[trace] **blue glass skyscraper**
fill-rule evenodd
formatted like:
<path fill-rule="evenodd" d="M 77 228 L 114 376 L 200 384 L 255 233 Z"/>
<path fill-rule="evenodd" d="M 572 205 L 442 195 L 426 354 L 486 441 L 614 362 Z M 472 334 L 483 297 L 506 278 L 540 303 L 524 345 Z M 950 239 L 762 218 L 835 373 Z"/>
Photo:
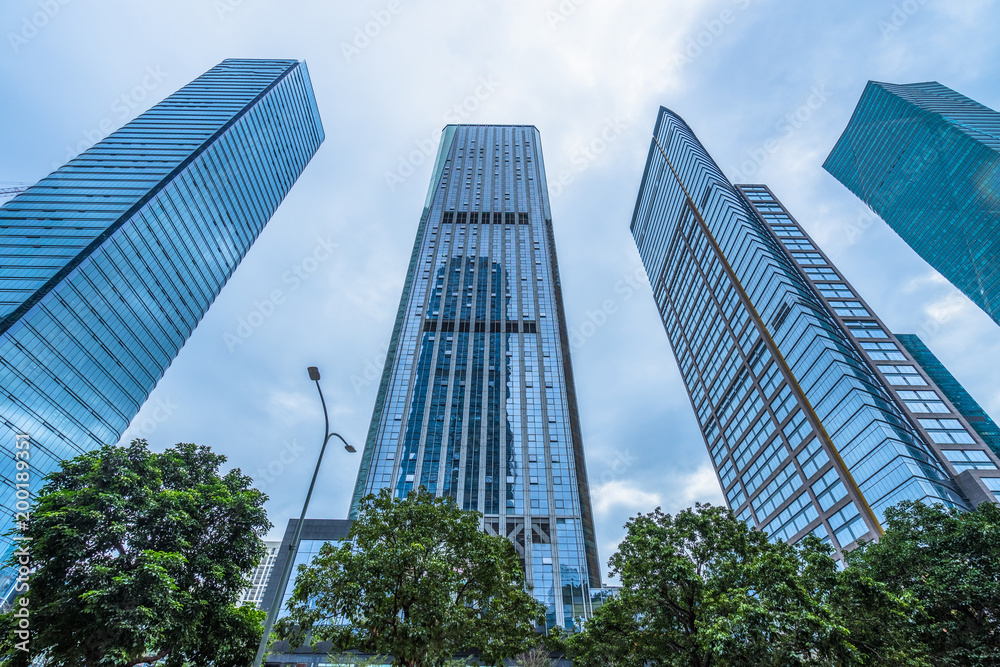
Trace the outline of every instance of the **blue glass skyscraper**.
<path fill-rule="evenodd" d="M 728 504 L 743 519 L 780 540 L 795 541 L 810 533 L 829 541 L 839 553 L 851 548 L 859 538 L 878 538 L 885 508 L 909 498 L 964 508 L 981 499 L 994 499 L 988 479 L 1000 478 L 999 461 L 819 249 L 766 186 L 732 186 L 682 119 L 661 107 L 631 225 L 666 330 Z"/>
<path fill-rule="evenodd" d="M 573 627 L 574 619 L 589 616 L 589 588 L 601 585 L 586 472 L 539 133 L 532 126 L 450 125 L 445 127 L 420 221 L 352 503 L 352 520 L 362 496 L 389 487 L 398 498 L 421 486 L 437 494 L 453 497 L 461 508 L 482 512 L 485 531 L 510 538 L 521 557 L 534 595 L 547 606 L 547 624 Z"/>
<path fill-rule="evenodd" d="M 916 334 L 897 334 L 897 338 L 907 351 L 941 390 L 951 404 L 960 412 L 963 417 L 997 456 L 1000 456 L 1000 428 L 981 406 L 949 371 Z"/>
<path fill-rule="evenodd" d="M 901 85 L 869 81 L 845 131 L 822 166 L 883 218 L 906 243 L 1000 324 L 1000 114 L 936 82 Z"/>
<path fill-rule="evenodd" d="M 58 467 L 59 462 L 118 439 L 325 138 L 305 63 L 292 60 L 226 60 L 63 166 L 0 208 L 0 437 L 11 452 L 18 434 L 31 436 L 31 486 L 36 491 L 44 475 Z M 0 466 L 0 492 L 5 510 L 0 533 L 10 530 L 15 497 L 14 462 L 8 455 Z M 0 537 L 0 549 L 5 557 L 11 548 L 10 537 Z M 0 595 L 11 590 L 7 579 Z"/>

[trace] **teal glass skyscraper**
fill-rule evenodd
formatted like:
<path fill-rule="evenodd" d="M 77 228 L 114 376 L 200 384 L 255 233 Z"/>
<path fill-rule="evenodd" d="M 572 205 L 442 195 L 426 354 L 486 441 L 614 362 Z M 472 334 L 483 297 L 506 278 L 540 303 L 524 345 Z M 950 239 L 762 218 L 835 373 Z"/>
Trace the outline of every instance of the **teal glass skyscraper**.
<path fill-rule="evenodd" d="M 824 168 L 883 218 L 915 251 L 1000 324 L 1000 114 L 936 82 L 899 85 L 869 81 L 849 123 L 824 164 Z"/>
<path fill-rule="evenodd" d="M 36 492 L 45 474 L 57 468 L 60 461 L 117 441 L 325 137 L 305 63 L 292 60 L 226 60 L 66 164 L 0 208 L 0 434 L 9 453 L 18 434 L 30 436 L 31 481 Z M 0 466 L 0 496 L 7 511 L 15 506 L 14 460 L 7 455 Z M 0 525 L 0 535 L 12 528 L 13 513 L 6 511 Z M 12 539 L 2 536 L 0 550 L 7 556 Z M 10 591 L 10 577 L 3 579 L 2 596 Z"/>
<path fill-rule="evenodd" d="M 779 540 L 796 541 L 811 533 L 830 542 L 840 555 L 862 538 L 877 539 L 886 508 L 908 498 L 963 508 L 995 497 L 992 485 L 1000 481 L 1000 462 L 767 187 L 760 185 L 732 186 L 682 119 L 661 107 L 630 227 L 727 503 L 741 518 Z"/>
<path fill-rule="evenodd" d="M 574 619 L 589 617 L 589 589 L 601 586 L 594 530 L 539 133 L 533 126 L 451 125 L 445 127 L 417 232 L 351 508 L 354 520 L 361 497 L 388 487 L 398 498 L 421 486 L 438 495 L 453 497 L 461 508 L 482 512 L 484 531 L 510 538 L 521 558 L 534 595 L 546 606 L 548 626 L 573 627 Z"/>

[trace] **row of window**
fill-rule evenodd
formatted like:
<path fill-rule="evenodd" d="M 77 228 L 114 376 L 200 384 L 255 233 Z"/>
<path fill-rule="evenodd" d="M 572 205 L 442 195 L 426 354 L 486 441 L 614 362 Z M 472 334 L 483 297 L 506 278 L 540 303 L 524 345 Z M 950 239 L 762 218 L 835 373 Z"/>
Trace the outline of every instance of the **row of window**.
<path fill-rule="evenodd" d="M 442 220 L 443 225 L 452 223 L 461 224 L 517 224 L 526 225 L 530 224 L 529 214 L 525 212 L 482 212 L 459 212 L 447 211 L 443 213 Z"/>

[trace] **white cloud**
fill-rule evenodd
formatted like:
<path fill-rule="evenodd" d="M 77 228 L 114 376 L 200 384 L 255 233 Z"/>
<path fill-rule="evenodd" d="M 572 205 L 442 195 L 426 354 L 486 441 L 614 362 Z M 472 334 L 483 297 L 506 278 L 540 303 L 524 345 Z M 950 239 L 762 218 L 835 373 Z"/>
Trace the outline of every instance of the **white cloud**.
<path fill-rule="evenodd" d="M 660 493 L 645 491 L 624 480 L 615 480 L 596 487 L 592 489 L 592 499 L 597 516 L 607 515 L 612 508 L 616 509 L 620 508 L 630 511 L 649 511 L 662 503 Z"/>
<path fill-rule="evenodd" d="M 868 79 L 911 81 L 937 79 L 993 107 L 1000 105 L 1000 47 L 990 33 L 971 27 L 1000 24 L 1000 6 L 983 0 L 947 3 L 948 11 L 922 10 L 889 39 L 881 39 L 876 22 L 892 7 L 860 1 L 788 4 L 771 1 L 576 0 L 574 12 L 552 28 L 545 13 L 571 0 L 511 0 L 412 2 L 350 63 L 338 46 L 387 4 L 384 0 L 356 3 L 244 1 L 221 19 L 204 0 L 154 4 L 111 0 L 87 5 L 72 3 L 19 53 L 0 48 L 6 103 L 0 106 L 0 181 L 26 181 L 40 176 L 109 111 L 108 103 L 133 87 L 146 66 L 161 66 L 169 75 L 157 92 L 167 94 L 226 57 L 291 57 L 307 59 L 328 138 L 158 386 L 137 420 L 156 427 L 153 446 L 189 440 L 210 445 L 252 473 L 276 442 L 314 443 L 323 418 L 304 367 L 320 365 L 334 428 L 358 446 L 364 443 L 378 382 L 354 383 L 389 338 L 431 167 L 426 161 L 393 193 L 382 178 L 421 139 L 441 130 L 446 112 L 473 92 L 480 76 L 502 82 L 464 121 L 535 124 L 541 131 L 550 185 L 555 171 L 575 169 L 573 158 L 610 118 L 627 118 L 630 126 L 553 201 L 554 225 L 568 321 L 579 324 L 606 298 L 619 299 L 613 286 L 639 262 L 627 230 L 659 104 L 681 113 L 724 170 L 741 163 L 747 151 L 776 133 L 776 122 L 804 102 L 813 86 L 828 81 L 830 98 L 755 176 L 771 185 L 796 217 L 813 229 L 830 230 L 831 254 L 893 330 L 917 332 L 930 315 L 952 318 L 935 334 L 935 351 L 976 396 L 1000 411 L 994 370 L 978 360 L 1000 353 L 1000 330 L 983 316 L 942 301 L 941 283 L 911 283 L 929 269 L 878 220 L 849 245 L 840 230 L 857 222 L 859 201 L 820 169 Z M 649 292 L 638 292 L 572 357 L 603 552 L 618 539 L 627 516 L 660 505 L 672 512 L 700 501 L 721 502 L 721 495 Z M 340 248 L 242 347 L 229 354 L 221 338 L 315 241 L 332 233 Z M 357 469 L 357 457 L 324 465 L 324 484 L 314 501 L 314 516 L 344 517 Z M 304 492 L 289 474 L 268 489 L 276 535 Z M 628 447 L 642 461 L 605 482 L 599 464 Z M 38 9 L 35 0 L 0 3 L 0 26 L 17 27 L 25 13 Z M 699 37 L 707 45 L 680 68 L 676 59 Z M 706 37 L 723 11 L 737 11 L 736 20 Z"/>

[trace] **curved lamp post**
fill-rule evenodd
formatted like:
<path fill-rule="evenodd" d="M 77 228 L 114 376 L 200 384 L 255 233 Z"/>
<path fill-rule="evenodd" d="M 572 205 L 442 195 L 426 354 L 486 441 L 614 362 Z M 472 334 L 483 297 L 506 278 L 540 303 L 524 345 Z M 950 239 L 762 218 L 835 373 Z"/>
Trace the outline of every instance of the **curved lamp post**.
<path fill-rule="evenodd" d="M 329 420 L 324 398 L 319 384 L 320 373 L 317 367 L 308 367 L 309 378 L 316 383 L 324 413 L 325 424 L 324 431 L 325 435 L 309 488 L 305 500 L 300 517 L 289 545 L 289 551 L 281 573 L 277 589 L 266 619 L 263 635 L 252 667 L 259 667 L 262 663 L 273 627 L 282 606 L 284 596 L 296 555 L 309 503 L 316 481 L 327 443 L 331 437 L 336 437 L 344 443 L 345 450 L 350 453 L 355 453 L 356 449 L 348 443 L 341 435 L 329 431 Z"/>

